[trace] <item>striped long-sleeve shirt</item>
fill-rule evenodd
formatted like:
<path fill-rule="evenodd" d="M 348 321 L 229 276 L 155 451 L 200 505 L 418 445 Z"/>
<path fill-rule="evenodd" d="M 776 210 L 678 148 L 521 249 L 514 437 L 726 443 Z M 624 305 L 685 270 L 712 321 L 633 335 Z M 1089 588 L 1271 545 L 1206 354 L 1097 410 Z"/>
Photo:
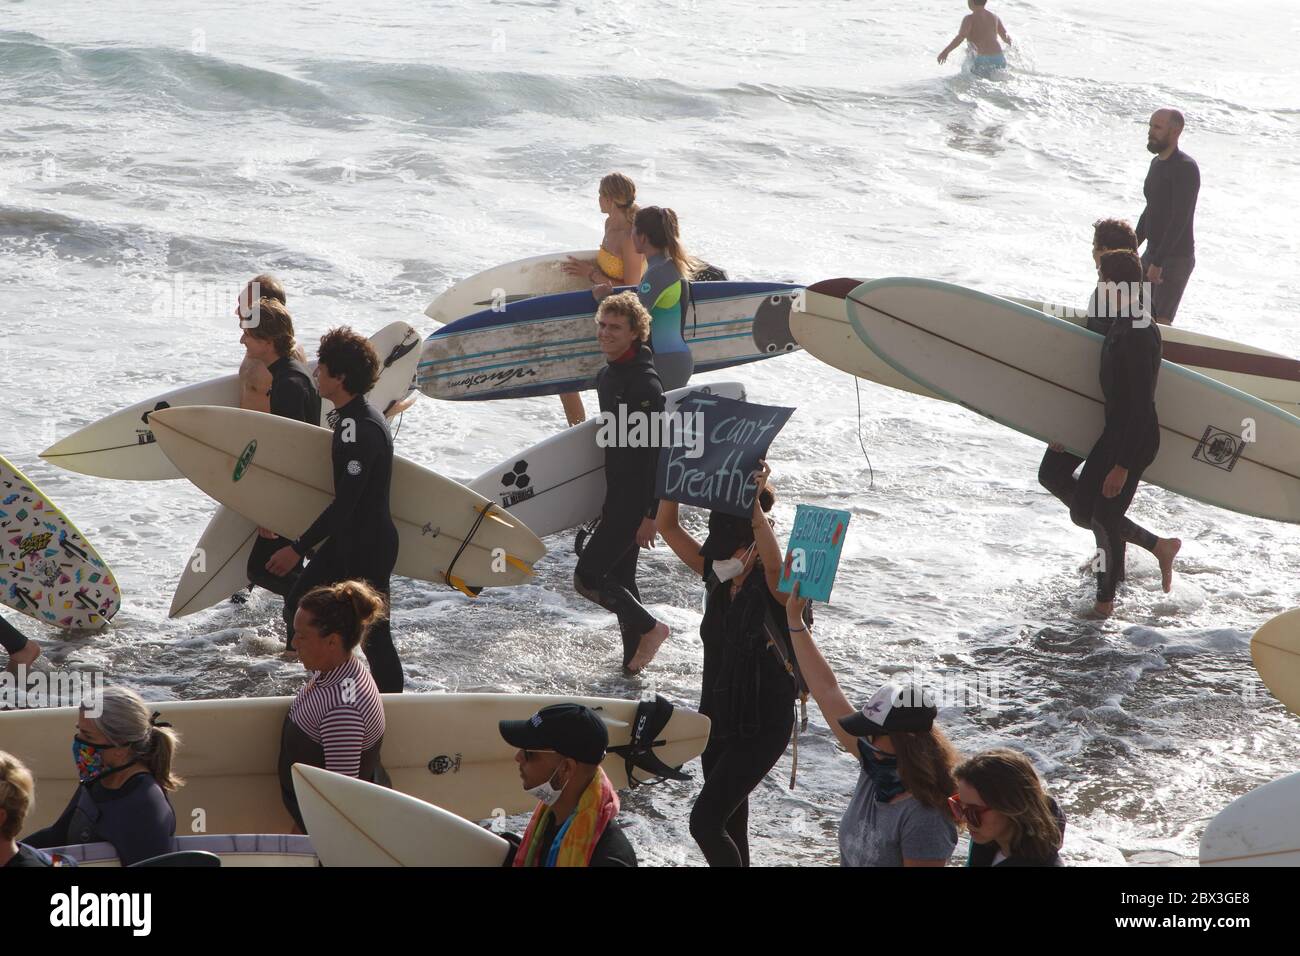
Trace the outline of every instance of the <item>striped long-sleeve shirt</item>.
<path fill-rule="evenodd" d="M 288 717 L 309 737 L 324 748 L 326 769 L 355 777 L 359 773 L 362 753 L 376 744 L 385 732 L 385 721 L 382 700 L 367 667 L 354 654 L 341 666 L 325 673 L 317 672 L 292 703 Z"/>

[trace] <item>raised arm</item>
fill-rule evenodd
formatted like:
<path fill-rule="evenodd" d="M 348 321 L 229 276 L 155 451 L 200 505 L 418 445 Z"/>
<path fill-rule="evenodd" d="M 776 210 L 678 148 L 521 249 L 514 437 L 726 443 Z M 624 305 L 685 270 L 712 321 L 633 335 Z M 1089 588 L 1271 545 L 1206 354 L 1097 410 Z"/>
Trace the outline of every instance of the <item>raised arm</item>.
<path fill-rule="evenodd" d="M 673 552 L 699 577 L 703 577 L 705 560 L 700 553 L 700 543 L 681 526 L 679 516 L 679 503 L 664 498 L 659 503 L 656 521 L 658 531 Z"/>
<path fill-rule="evenodd" d="M 949 54 L 959 47 L 965 40 L 969 39 L 971 27 L 971 18 L 968 14 L 962 21 L 958 34 L 951 42 L 938 56 L 938 64 L 944 64 Z"/>
<path fill-rule="evenodd" d="M 811 625 L 804 625 L 803 614 L 807 601 L 799 597 L 797 581 L 786 603 L 786 614 L 792 642 L 800 670 L 808 687 L 829 725 L 842 746 L 856 758 L 858 754 L 857 738 L 845 731 L 840 725 L 839 720 L 855 711 L 843 693 L 833 672 L 814 642 Z"/>
<path fill-rule="evenodd" d="M 789 596 L 779 591 L 783 560 L 783 551 L 773 529 L 761 507 L 759 499 L 770 475 L 770 467 L 765 460 L 759 460 L 760 470 L 757 476 L 754 504 L 751 516 L 751 524 L 769 591 L 777 601 L 785 604 Z"/>

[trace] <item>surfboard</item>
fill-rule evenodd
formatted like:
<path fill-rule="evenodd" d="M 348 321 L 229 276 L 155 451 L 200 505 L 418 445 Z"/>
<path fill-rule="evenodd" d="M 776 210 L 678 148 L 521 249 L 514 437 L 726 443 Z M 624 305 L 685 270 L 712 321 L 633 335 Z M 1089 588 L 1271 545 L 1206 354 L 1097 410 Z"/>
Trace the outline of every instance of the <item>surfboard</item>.
<path fill-rule="evenodd" d="M 1161 326 L 1164 358 L 1275 405 L 1292 414 L 1300 416 L 1300 361 L 1244 344 L 1171 326 Z M 803 296 L 798 297 L 790 319 L 791 331 L 802 347 L 823 362 L 855 376 L 931 398 L 942 398 L 897 371 L 875 353 L 859 338 L 849 322 L 845 301 L 847 294 L 865 281 L 860 279 L 840 278 L 821 281 L 809 286 Z M 1083 326 L 1086 311 L 1033 299 L 1001 297 L 1013 302 Z"/>
<path fill-rule="evenodd" d="M 323 866 L 438 867 L 501 867 L 509 849 L 507 841 L 483 828 L 428 802 L 375 784 L 309 765 L 294 764 L 291 770 L 294 790 L 308 835 Z"/>
<path fill-rule="evenodd" d="M 1274 696 L 1293 713 L 1300 714 L 1300 609 L 1294 609 L 1276 616 L 1260 627 L 1253 636 L 1251 642 L 1251 653 L 1254 664 L 1261 678 Z"/>
<path fill-rule="evenodd" d="M 590 290 L 531 298 L 462 318 L 440 328 L 426 339 L 417 375 L 418 386 L 430 397 L 453 400 L 485 400 L 557 394 L 594 388 L 596 374 L 606 362 L 596 343 L 594 320 L 597 303 Z M 770 282 L 693 282 L 683 335 L 694 356 L 696 373 L 727 368 L 798 350 L 789 326 L 790 306 L 800 286 Z"/>
<path fill-rule="evenodd" d="M 177 389 L 134 404 L 86 426 L 60 440 L 41 453 L 40 457 L 69 470 L 98 477 L 132 480 L 162 480 L 183 477 L 157 446 L 155 438 L 147 420 L 150 413 L 164 408 L 198 405 L 239 407 L 239 382 L 236 374 Z M 381 377 L 370 397 L 373 405 L 383 410 L 410 393 L 419 356 L 420 335 L 415 328 L 404 322 L 394 322 L 382 329 L 370 338 L 382 362 Z M 322 402 L 322 425 L 328 425 L 327 415 L 333 410 L 329 402 Z M 312 360 L 308 367 L 314 370 L 316 362 Z"/>
<path fill-rule="evenodd" d="M 0 455 L 0 604 L 47 624 L 66 629 L 97 629 L 113 618 L 120 607 L 121 595 L 114 573 L 66 515 L 13 464 Z"/>
<path fill-rule="evenodd" d="M 586 260 L 595 260 L 598 251 L 593 249 L 540 255 L 498 265 L 456 282 L 434 299 L 425 310 L 425 315 L 440 323 L 445 324 L 494 306 L 498 307 L 532 297 L 590 289 L 591 285 L 585 277 L 565 275 L 561 267 L 571 257 Z"/>
<path fill-rule="evenodd" d="M 1300 864 L 1300 772 L 1266 784 L 1236 799 L 1213 818 L 1202 835 L 1199 850 L 1200 866 L 1294 867 Z"/>
<path fill-rule="evenodd" d="M 864 343 L 896 370 L 928 389 L 1035 439 L 1063 444 L 1073 454 L 1086 456 L 1103 430 L 1103 403 L 1098 377 L 1100 336 L 1080 326 L 994 296 L 933 280 L 893 277 L 865 283 L 848 294 L 848 318 Z M 1156 402 L 1161 432 L 1159 454 L 1142 479 L 1190 498 L 1240 513 L 1287 522 L 1300 522 L 1300 419 L 1271 404 L 1165 360 L 1158 379 Z"/>
<path fill-rule="evenodd" d="M 605 496 L 604 448 L 597 441 L 604 420 L 597 416 L 513 455 L 488 469 L 468 484 L 469 488 L 508 510 L 541 537 L 583 525 L 599 515 Z M 745 398 L 745 387 L 736 381 L 681 388 L 666 394 L 666 411 L 673 412 L 682 398 L 695 391 L 741 400 Z"/>
<path fill-rule="evenodd" d="M 386 726 L 381 760 L 396 789 L 473 821 L 532 810 L 536 801 L 522 790 L 513 748 L 499 736 L 498 720 L 525 719 L 547 705 L 574 700 L 598 711 L 607 720 L 611 746 L 627 745 L 639 701 L 572 696 L 412 693 L 383 695 Z M 208 833 L 288 833 L 293 824 L 282 803 L 277 768 L 282 725 L 292 700 L 287 697 L 150 703 L 181 736 L 174 769 L 187 783 L 169 796 L 182 835 L 201 824 Z M 77 716 L 75 707 L 0 711 L 0 740 L 40 781 L 40 797 L 28 818 L 25 833 L 47 826 L 59 816 L 79 782 L 68 750 Z M 678 707 L 657 739 L 656 754 L 672 767 L 684 764 L 702 753 L 710 731 L 708 717 Z M 625 760 L 611 753 L 602 766 L 616 789 L 629 785 Z"/>
<path fill-rule="evenodd" d="M 219 505 L 196 545 L 189 554 L 173 596 L 169 617 L 175 618 L 198 612 L 225 600 L 248 585 L 247 562 L 255 543 L 257 525 L 225 506 Z M 390 338 L 399 344 L 394 347 L 402 353 L 395 361 L 381 369 L 380 377 L 366 399 L 379 408 L 388 408 L 411 393 L 419 352 L 414 347 L 401 351 L 418 338 L 418 333 L 404 323 L 394 323 L 370 339 L 378 352 Z M 404 328 L 410 331 L 398 340 L 395 333 Z M 322 412 L 322 426 L 328 422 L 328 412 Z M 323 409 L 333 410 L 331 403 L 323 402 Z"/>
<path fill-rule="evenodd" d="M 321 862 L 311 841 L 307 836 L 288 834 L 214 834 L 173 837 L 171 852 L 202 851 L 213 853 L 220 857 L 222 868 L 267 867 L 317 867 Z M 72 859 L 80 867 L 104 868 L 122 866 L 116 849 L 110 842 L 93 843 L 47 848 L 44 852 Z"/>
<path fill-rule="evenodd" d="M 330 430 L 244 409 L 190 406 L 153 412 L 149 418 L 158 444 L 180 471 L 209 496 L 261 526 L 291 539 L 302 535 L 334 498 Z M 532 578 L 532 565 L 546 552 L 543 544 L 523 523 L 462 485 L 406 459 L 395 456 L 390 493 L 391 514 L 400 539 L 395 573 L 426 581 L 443 581 L 459 588 L 517 585 Z"/>

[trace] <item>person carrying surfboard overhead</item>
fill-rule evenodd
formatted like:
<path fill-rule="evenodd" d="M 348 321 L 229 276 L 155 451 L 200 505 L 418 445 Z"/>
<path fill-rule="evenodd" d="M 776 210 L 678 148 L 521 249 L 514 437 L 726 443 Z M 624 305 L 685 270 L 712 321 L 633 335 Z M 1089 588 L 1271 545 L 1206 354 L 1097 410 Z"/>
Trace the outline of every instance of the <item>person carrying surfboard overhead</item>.
<path fill-rule="evenodd" d="M 316 376 L 320 397 L 334 404 L 337 416 L 332 443 L 334 499 L 300 538 L 276 551 L 265 566 L 269 573 L 283 576 L 314 549 L 319 548 L 285 599 L 284 615 L 289 648 L 293 647 L 295 614 L 301 597 L 317 586 L 352 579 L 365 580 L 387 599 L 398 550 L 398 535 L 390 511 L 390 490 L 393 467 L 393 440 L 385 417 L 365 399 L 379 377 L 380 360 L 368 340 L 351 329 L 344 327 L 332 330 L 321 338 Z M 380 692 L 397 693 L 403 690 L 403 669 L 392 640 L 389 618 L 385 617 L 374 625 L 364 648 Z"/>
<path fill-rule="evenodd" d="M 687 253 L 681 244 L 677 216 L 673 210 L 657 206 L 648 206 L 636 212 L 633 239 L 637 251 L 646 257 L 647 268 L 635 293 L 652 319 L 649 345 L 653 353 L 654 365 L 665 391 L 684 387 L 690 380 L 694 367 L 693 355 L 684 339 L 685 312 L 688 299 L 686 277 L 704 264 Z M 598 301 L 612 294 L 612 284 L 603 282 L 594 288 L 593 293 Z"/>
<path fill-rule="evenodd" d="M 363 581 L 350 580 L 313 588 L 301 597 L 295 615 L 294 641 L 302 664 L 313 675 L 295 697 L 282 726 L 278 771 L 283 801 L 300 833 L 306 830 L 297 804 L 291 771 L 294 763 L 302 763 L 387 786 L 391 782 L 379 761 L 386 725 L 382 698 L 372 674 L 358 661 L 354 651 L 387 615 L 387 598 Z"/>
<path fill-rule="evenodd" d="M 975 75 L 987 77 L 997 70 L 1007 68 L 1007 62 L 1004 53 L 998 41 L 999 37 L 1010 46 L 1012 41 L 999 17 L 986 10 L 987 0 L 968 0 L 967 6 L 971 11 L 961 22 L 958 34 L 937 57 L 939 65 L 944 64 L 948 56 L 964 42 L 969 42 L 976 53 L 972 71 Z"/>
<path fill-rule="evenodd" d="M 1105 337 L 1112 322 L 1111 307 L 1118 302 L 1118 297 L 1110 294 L 1100 271 L 1102 254 L 1111 251 L 1137 252 L 1137 239 L 1132 226 L 1124 220 L 1106 219 L 1094 222 L 1092 253 L 1098 276 L 1098 282 L 1089 301 L 1086 323 L 1088 329 Z M 1044 454 L 1038 474 L 1039 483 L 1067 506 L 1072 510 L 1077 484 L 1074 474 L 1085 459 L 1068 452 L 1063 445 L 1052 443 Z M 1161 571 L 1163 591 L 1169 592 L 1172 587 L 1174 561 L 1181 547 L 1181 540 L 1176 538 L 1161 538 L 1124 516 L 1119 525 L 1124 540 L 1150 551 L 1157 559 Z"/>
<path fill-rule="evenodd" d="M 645 259 L 633 240 L 634 222 L 639 208 L 636 203 L 636 188 L 634 182 L 624 174 L 616 172 L 604 176 L 599 184 L 598 197 L 600 211 L 606 215 L 603 237 L 595 260 L 584 260 L 571 256 L 561 265 L 565 274 L 585 278 L 594 286 L 602 285 L 638 284 L 645 267 Z M 580 395 L 575 392 L 560 395 L 568 424 L 572 426 L 583 422 L 587 416 Z"/>
<path fill-rule="evenodd" d="M 662 536 L 681 561 L 705 582 L 706 604 L 699 631 L 704 651 L 699 712 L 711 719 L 709 739 L 701 758 L 705 782 L 690 815 L 690 831 L 710 866 L 749 866 L 750 860 L 748 837 L 748 799 L 789 746 L 794 733 L 796 701 L 804 687 L 796 666 L 784 609 L 787 596 L 779 591 L 783 552 L 767 516 L 776 499 L 767 479 L 770 468 L 761 461 L 752 514 L 746 519 L 718 511 L 710 512 L 707 537 L 702 544 L 680 526 L 678 502 L 661 499 L 656 523 Z"/>
<path fill-rule="evenodd" d="M 32 664 L 40 656 L 40 647 L 37 643 L 26 636 L 2 617 L 0 617 L 0 645 L 8 654 L 6 669 L 16 674 L 18 667 Z"/>
<path fill-rule="evenodd" d="M 606 490 L 598 528 L 583 545 L 574 573 L 575 591 L 617 615 L 622 635 L 624 668 L 634 673 L 648 664 L 661 644 L 669 637 L 669 628 L 642 606 L 636 582 L 639 549 L 653 547 L 656 532 L 655 517 L 659 501 L 654 494 L 659 451 L 657 447 L 621 447 L 614 442 L 604 449 Z M 607 363 L 598 373 L 596 385 L 601 412 L 622 420 L 659 415 L 665 406 L 661 381 L 646 343 L 650 333 L 651 317 L 634 293 L 626 292 L 605 298 L 596 312 L 597 341 Z"/>
<path fill-rule="evenodd" d="M 1075 524 L 1093 529 L 1097 549 L 1094 565 L 1098 582 L 1094 615 L 1106 618 L 1112 613 L 1116 588 L 1124 573 L 1126 539 L 1123 520 L 1145 469 L 1155 460 L 1160 444 L 1160 429 L 1155 403 L 1155 393 L 1162 356 L 1162 343 L 1158 325 L 1152 321 L 1146 304 L 1127 291 L 1140 289 L 1143 278 L 1142 264 L 1135 252 L 1107 251 L 1100 256 L 1100 275 L 1102 283 L 1117 291 L 1111 322 L 1101 346 L 1099 376 L 1104 402 L 1104 428 L 1084 463 L 1069 510 Z"/>
<path fill-rule="evenodd" d="M 264 296 L 251 306 L 248 319 L 241 320 L 242 332 L 240 342 L 245 348 L 247 357 L 268 370 L 271 380 L 268 392 L 270 414 L 317 426 L 321 420 L 321 399 L 313 377 L 301 360 L 294 356 L 302 354 L 296 343 L 292 317 L 281 301 Z M 291 542 L 266 528 L 260 527 L 247 563 L 247 571 L 250 582 L 282 597 L 288 595 L 302 569 L 301 560 L 284 576 L 273 575 L 265 568 L 271 556 Z"/>
<path fill-rule="evenodd" d="M 617 793 L 601 767 L 608 749 L 608 729 L 593 710 L 574 702 L 546 706 L 526 720 L 499 720 L 499 731 L 505 742 L 519 749 L 515 756 L 523 788 L 539 800 L 522 838 L 506 835 L 512 846 L 504 865 L 515 867 L 636 867 L 637 859 L 632 845 L 615 820 L 621 804 Z"/>

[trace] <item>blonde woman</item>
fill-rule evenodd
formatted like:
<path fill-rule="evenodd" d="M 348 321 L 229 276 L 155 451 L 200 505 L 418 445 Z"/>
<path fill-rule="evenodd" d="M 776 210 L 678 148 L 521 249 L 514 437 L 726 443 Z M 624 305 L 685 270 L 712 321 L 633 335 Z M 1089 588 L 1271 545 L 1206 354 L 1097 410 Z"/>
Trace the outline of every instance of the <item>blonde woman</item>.
<path fill-rule="evenodd" d="M 562 267 L 566 274 L 584 278 L 594 286 L 605 284 L 614 285 L 639 283 L 645 267 L 645 258 L 633 240 L 634 221 L 638 211 L 635 183 L 623 173 L 612 173 L 602 178 L 599 189 L 599 205 L 606 218 L 603 237 L 595 260 L 585 260 L 571 257 Z M 568 422 L 572 426 L 585 420 L 585 411 L 579 393 L 565 393 L 560 396 Z"/>

